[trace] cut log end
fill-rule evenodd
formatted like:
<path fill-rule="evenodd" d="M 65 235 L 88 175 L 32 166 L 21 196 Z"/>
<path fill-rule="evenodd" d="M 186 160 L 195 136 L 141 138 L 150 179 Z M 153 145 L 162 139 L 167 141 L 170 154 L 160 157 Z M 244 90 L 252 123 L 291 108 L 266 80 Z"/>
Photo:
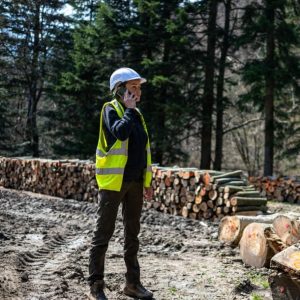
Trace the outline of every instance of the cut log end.
<path fill-rule="evenodd" d="M 252 223 L 247 226 L 244 231 L 240 243 L 240 252 L 243 262 L 248 265 L 256 267 L 263 267 L 268 265 L 270 261 L 271 256 L 272 256 L 270 252 L 274 251 L 267 246 L 267 240 L 265 236 L 265 228 L 270 225 L 258 223 Z"/>
<path fill-rule="evenodd" d="M 271 267 L 274 268 L 284 271 L 292 275 L 297 275 L 299 278 L 300 274 L 300 243 L 296 243 L 298 244 L 293 245 L 278 253 L 273 257 L 271 263 Z"/>
<path fill-rule="evenodd" d="M 273 225 L 274 229 L 277 235 L 281 238 L 283 242 L 289 246 L 296 243 L 300 240 L 300 223 L 296 220 L 291 217 L 287 216 L 279 216 L 274 220 Z"/>
<path fill-rule="evenodd" d="M 227 244 L 235 244 L 236 239 L 239 232 L 240 223 L 238 218 L 234 216 L 227 216 L 222 219 L 219 225 L 219 233 L 218 235 L 219 241 L 225 242 Z"/>

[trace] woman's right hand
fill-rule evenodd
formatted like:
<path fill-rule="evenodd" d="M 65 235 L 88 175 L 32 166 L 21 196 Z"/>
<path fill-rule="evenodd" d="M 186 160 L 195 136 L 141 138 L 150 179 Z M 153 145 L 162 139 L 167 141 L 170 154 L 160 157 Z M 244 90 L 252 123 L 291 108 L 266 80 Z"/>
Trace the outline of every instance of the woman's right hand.
<path fill-rule="evenodd" d="M 124 99 L 123 99 L 125 107 L 128 108 L 135 108 L 136 106 L 137 97 L 133 93 L 129 93 L 129 92 L 127 89 L 124 95 Z"/>

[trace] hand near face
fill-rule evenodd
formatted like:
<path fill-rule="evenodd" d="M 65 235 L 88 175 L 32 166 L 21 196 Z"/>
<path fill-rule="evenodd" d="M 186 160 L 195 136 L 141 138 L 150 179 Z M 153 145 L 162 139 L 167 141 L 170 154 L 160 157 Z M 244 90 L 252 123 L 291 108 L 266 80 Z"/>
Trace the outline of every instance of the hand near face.
<path fill-rule="evenodd" d="M 123 99 L 125 107 L 130 108 L 134 108 L 136 107 L 137 97 L 132 93 L 131 95 L 127 89 L 124 95 L 124 99 Z"/>

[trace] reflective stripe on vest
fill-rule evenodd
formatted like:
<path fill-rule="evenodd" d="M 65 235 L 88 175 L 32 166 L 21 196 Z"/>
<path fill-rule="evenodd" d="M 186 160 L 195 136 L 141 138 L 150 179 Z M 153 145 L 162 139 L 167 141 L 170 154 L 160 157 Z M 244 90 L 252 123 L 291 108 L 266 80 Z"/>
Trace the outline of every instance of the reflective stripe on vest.
<path fill-rule="evenodd" d="M 100 120 L 100 126 L 99 139 L 96 152 L 96 178 L 99 189 L 104 189 L 116 191 L 120 191 L 122 186 L 124 170 L 127 162 L 128 156 L 128 139 L 124 141 L 117 140 L 111 147 L 108 151 L 106 151 L 108 146 L 103 129 L 103 121 L 102 119 L 104 110 L 107 105 L 113 106 L 117 113 L 120 118 L 122 118 L 124 114 L 124 109 L 115 98 L 113 101 L 105 103 L 101 111 Z M 144 172 L 144 187 L 149 187 L 152 179 L 151 160 L 150 143 L 148 138 L 146 148 L 147 154 L 147 166 Z M 140 111 L 137 109 L 141 117 L 142 123 L 145 131 L 148 137 L 148 133 L 146 125 L 143 117 Z"/>
<path fill-rule="evenodd" d="M 102 175 L 111 174 L 123 174 L 124 170 L 124 168 L 101 168 L 103 169 L 96 168 L 96 174 Z"/>
<path fill-rule="evenodd" d="M 123 155 L 127 155 L 128 153 L 128 149 L 121 147 L 123 148 L 115 149 L 110 149 L 109 154 L 113 154 L 118 155 L 116 154 Z M 103 157 L 107 155 L 108 154 L 99 149 L 96 150 L 96 155 L 99 155 L 97 156 Z"/>

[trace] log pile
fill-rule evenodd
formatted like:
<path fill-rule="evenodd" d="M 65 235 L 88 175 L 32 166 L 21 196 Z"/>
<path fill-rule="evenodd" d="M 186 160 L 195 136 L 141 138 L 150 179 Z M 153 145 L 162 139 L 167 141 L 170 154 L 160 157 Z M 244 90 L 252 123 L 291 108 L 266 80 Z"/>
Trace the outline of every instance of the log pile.
<path fill-rule="evenodd" d="M 219 241 L 223 242 L 228 245 L 234 247 L 238 246 L 243 233 L 246 226 L 252 223 L 272 224 L 274 220 L 279 214 L 272 214 L 270 215 L 248 216 L 227 216 L 223 218 L 220 222 L 218 235 Z"/>
<path fill-rule="evenodd" d="M 54 196 L 65 198 L 70 198 L 81 201 L 96 201 L 97 197 L 98 191 L 94 174 L 95 174 L 94 164 L 87 161 L 73 160 L 57 160 L 35 159 L 25 159 L 0 157 L 0 186 L 13 189 L 24 190 Z"/>
<path fill-rule="evenodd" d="M 262 215 L 254 217 L 242 216 L 227 216 L 222 219 L 219 225 L 219 240 L 233 247 L 239 245 L 241 257 L 246 264 L 258 267 L 268 266 L 272 257 L 277 253 L 290 246 L 299 242 L 300 240 L 300 214 L 288 213 L 290 214 L 280 214 Z"/>
<path fill-rule="evenodd" d="M 259 194 L 254 187 L 247 184 L 247 179 L 243 176 L 242 171 L 226 172 L 201 170 L 194 168 L 166 168 L 153 166 L 153 178 L 152 183 L 154 190 L 154 199 L 145 205 L 149 208 L 154 208 L 159 211 L 195 219 L 201 218 L 214 220 L 222 218 L 226 215 L 239 214 L 248 214 L 255 215 L 266 210 L 267 199 Z M 0 157 L 0 185 L 9 188 L 24 190 L 65 198 L 87 201 L 96 201 L 98 192 L 95 176 L 94 162 L 75 160 L 50 160 L 42 159 L 10 158 Z"/>
<path fill-rule="evenodd" d="M 227 216 L 222 219 L 219 225 L 219 240 L 233 247 L 239 245 L 241 258 L 245 264 L 255 267 L 269 267 L 275 270 L 269 277 L 270 288 L 274 299 L 290 300 L 291 299 L 299 299 L 300 283 L 300 214 L 290 213 L 285 215 L 280 214 L 266 215 L 262 215 L 254 217 L 242 216 Z"/>
<path fill-rule="evenodd" d="M 254 185 L 259 192 L 264 196 L 265 196 L 270 200 L 283 201 L 291 203 L 295 203 L 300 204 L 300 177 L 273 177 L 249 177 L 249 182 Z"/>
<path fill-rule="evenodd" d="M 153 200 L 147 204 L 148 208 L 152 207 L 159 211 L 175 215 L 196 219 L 222 219 L 225 215 L 240 214 L 247 214 L 256 215 L 266 210 L 267 198 L 261 197 L 259 192 L 255 191 L 255 187 L 247 185 L 247 179 L 243 176 L 242 171 L 227 172 L 200 170 L 192 168 L 173 168 L 153 167 L 153 176 L 152 185 L 154 192 Z"/>

